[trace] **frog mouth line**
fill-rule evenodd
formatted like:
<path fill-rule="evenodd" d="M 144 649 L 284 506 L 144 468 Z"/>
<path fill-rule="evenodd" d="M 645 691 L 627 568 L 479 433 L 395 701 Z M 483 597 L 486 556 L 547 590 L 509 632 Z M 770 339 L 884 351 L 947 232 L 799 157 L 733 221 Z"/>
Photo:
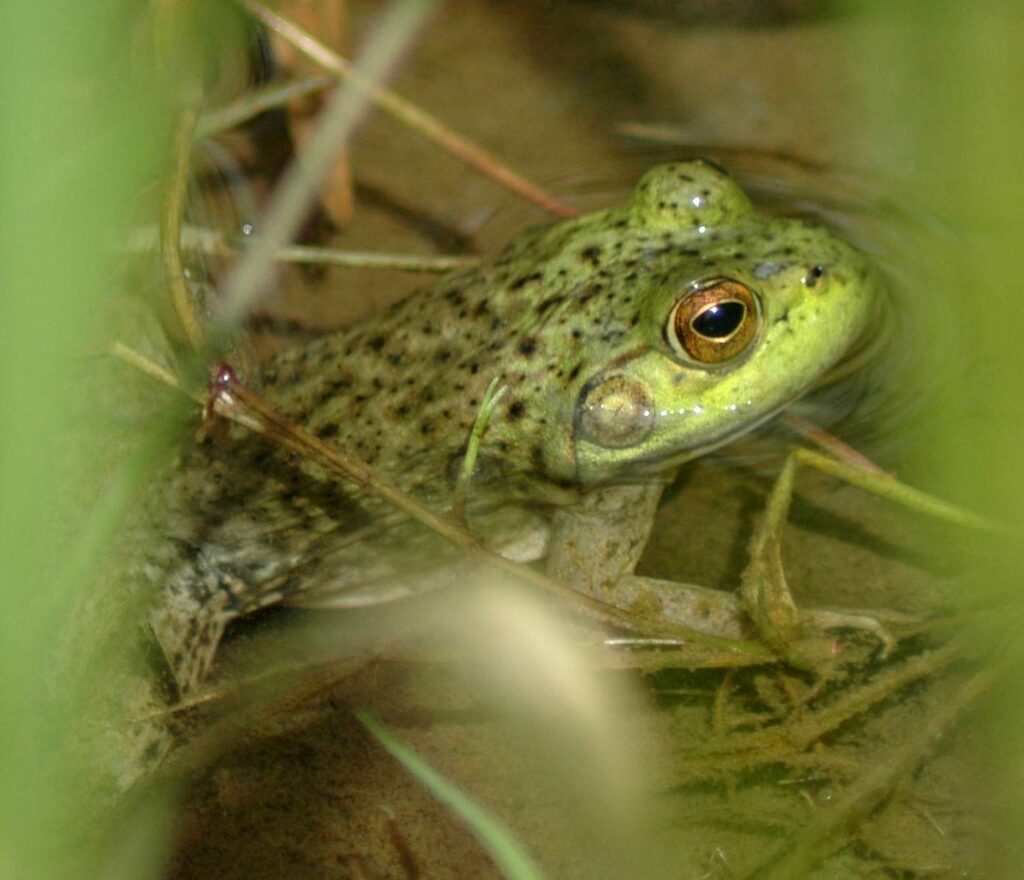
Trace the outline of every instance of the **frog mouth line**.
<path fill-rule="evenodd" d="M 619 470 L 606 476 L 598 482 L 605 483 L 632 477 L 647 477 L 671 471 L 690 461 L 729 444 L 756 430 L 777 416 L 805 395 L 808 390 L 804 389 L 750 422 L 711 438 L 697 445 L 680 450 L 674 454 L 666 455 L 658 451 L 623 462 Z M 589 480 L 577 460 L 576 468 L 577 479 L 585 485 Z"/>
<path fill-rule="evenodd" d="M 662 462 L 670 462 L 669 467 L 676 467 L 696 458 L 732 443 L 755 431 L 779 415 L 794 403 L 801 399 L 808 392 L 804 390 L 788 399 L 776 407 L 769 410 L 756 419 L 741 426 L 728 431 L 701 444 L 681 451 L 678 455 L 665 458 Z M 648 459 L 640 460 L 646 463 Z"/>

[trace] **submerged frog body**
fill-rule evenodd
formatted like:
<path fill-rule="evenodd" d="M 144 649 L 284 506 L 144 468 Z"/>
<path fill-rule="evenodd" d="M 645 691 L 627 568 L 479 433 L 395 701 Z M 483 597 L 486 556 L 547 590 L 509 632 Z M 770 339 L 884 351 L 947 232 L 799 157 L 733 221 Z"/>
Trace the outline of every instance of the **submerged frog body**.
<path fill-rule="evenodd" d="M 485 433 L 472 490 L 471 523 L 492 547 L 526 562 L 547 556 L 550 573 L 596 595 L 632 571 L 648 534 L 658 497 L 679 464 L 750 431 L 807 390 L 863 335 L 873 315 L 879 279 L 863 256 L 815 221 L 762 215 L 725 173 L 710 163 L 698 161 L 659 166 L 644 175 L 628 204 L 522 234 L 494 259 L 448 277 L 369 320 L 276 357 L 262 375 L 262 391 L 276 407 L 326 441 L 371 464 L 406 490 L 441 510 L 447 509 L 467 439 L 487 386 L 496 376 L 507 390 Z M 335 481 L 240 428 L 230 438 L 191 447 L 170 492 L 159 530 L 170 537 L 148 569 L 161 594 L 151 622 L 183 692 L 195 687 L 207 673 L 224 627 L 231 619 L 277 601 L 355 605 L 393 598 L 441 581 L 461 554 L 384 504 Z"/>

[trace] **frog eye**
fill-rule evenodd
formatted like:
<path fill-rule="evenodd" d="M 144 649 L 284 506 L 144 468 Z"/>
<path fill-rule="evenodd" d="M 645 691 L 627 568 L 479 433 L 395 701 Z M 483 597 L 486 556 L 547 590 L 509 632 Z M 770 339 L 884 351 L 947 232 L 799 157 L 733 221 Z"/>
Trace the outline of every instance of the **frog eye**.
<path fill-rule="evenodd" d="M 665 329 L 665 335 L 671 347 L 678 353 L 701 364 L 720 364 L 735 357 L 747 349 L 757 330 L 758 320 L 757 303 L 751 290 L 737 281 L 727 279 L 715 281 L 703 288 L 689 291 L 676 302 L 669 314 Z"/>

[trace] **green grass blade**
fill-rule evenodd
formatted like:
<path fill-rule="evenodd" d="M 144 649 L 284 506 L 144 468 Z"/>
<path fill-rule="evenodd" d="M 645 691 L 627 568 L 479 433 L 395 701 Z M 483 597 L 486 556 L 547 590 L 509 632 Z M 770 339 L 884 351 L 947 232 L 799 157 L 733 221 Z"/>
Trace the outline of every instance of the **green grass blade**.
<path fill-rule="evenodd" d="M 377 741 L 439 800 L 454 811 L 470 828 L 483 845 L 504 876 L 513 880 L 543 880 L 543 873 L 503 823 L 473 801 L 433 769 L 378 722 L 374 717 L 364 710 L 356 710 L 355 715 Z"/>

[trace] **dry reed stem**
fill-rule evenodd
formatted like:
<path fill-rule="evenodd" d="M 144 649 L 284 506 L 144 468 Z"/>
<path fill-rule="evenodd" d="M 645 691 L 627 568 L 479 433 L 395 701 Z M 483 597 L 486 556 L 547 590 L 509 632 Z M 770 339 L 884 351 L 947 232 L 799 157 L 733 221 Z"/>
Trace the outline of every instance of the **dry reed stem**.
<path fill-rule="evenodd" d="M 203 347 L 204 333 L 195 302 L 190 294 L 181 259 L 180 242 L 194 132 L 198 116 L 195 105 L 188 105 L 180 113 L 173 142 L 173 166 L 161 212 L 160 249 L 165 278 L 170 292 L 173 308 L 189 345 L 196 351 Z"/>
<path fill-rule="evenodd" d="M 201 138 L 211 137 L 243 124 L 262 113 L 295 99 L 326 90 L 337 83 L 336 76 L 320 75 L 274 84 L 261 89 L 249 92 L 232 102 L 204 113 L 198 118 L 194 137 Z"/>
<path fill-rule="evenodd" d="M 327 265 L 357 269 L 377 269 L 419 273 L 444 273 L 477 265 L 481 261 L 475 256 L 413 254 L 399 254 L 383 252 L 367 252 L 298 245 L 289 245 L 278 249 L 274 254 L 274 261 L 294 264 Z M 185 252 L 191 252 L 219 258 L 232 258 L 245 251 L 245 246 L 230 240 L 222 231 L 200 226 L 183 225 L 181 229 L 180 249 Z M 159 246 L 157 232 L 151 227 L 142 226 L 133 232 L 126 246 L 127 251 L 149 251 Z"/>
<path fill-rule="evenodd" d="M 881 475 L 891 476 L 879 466 L 857 450 L 823 428 L 791 413 L 785 413 L 780 417 L 780 421 L 800 436 L 808 440 L 840 460 L 869 472 Z"/>
<path fill-rule="evenodd" d="M 260 238 L 258 246 L 248 250 L 231 271 L 224 286 L 221 308 L 211 332 L 215 346 L 228 336 L 230 330 L 241 322 L 271 283 L 276 252 L 293 240 L 320 188 L 334 166 L 338 153 L 368 110 L 368 97 L 364 90 L 340 87 L 331 95 L 303 151 L 295 156 L 272 195 L 264 217 L 259 224 Z M 418 32 L 433 4 L 422 0 L 406 0 L 392 5 L 356 67 L 360 80 L 376 83 L 387 76 Z"/>
<path fill-rule="evenodd" d="M 265 25 L 319 64 L 360 90 L 379 108 L 436 145 L 517 195 L 558 217 L 573 217 L 580 213 L 578 209 L 563 203 L 505 165 L 477 144 L 457 133 L 407 99 L 362 74 L 347 60 L 313 37 L 293 22 L 281 16 L 257 0 L 243 0 L 244 7 Z"/>

